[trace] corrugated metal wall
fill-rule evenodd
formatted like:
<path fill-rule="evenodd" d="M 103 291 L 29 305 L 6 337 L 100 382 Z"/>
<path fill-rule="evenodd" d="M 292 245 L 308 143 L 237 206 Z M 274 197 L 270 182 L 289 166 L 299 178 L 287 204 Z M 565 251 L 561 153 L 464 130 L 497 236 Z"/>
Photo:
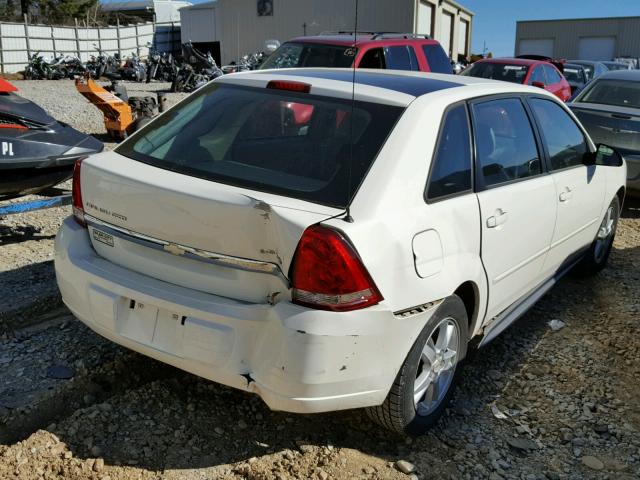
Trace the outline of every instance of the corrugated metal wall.
<path fill-rule="evenodd" d="M 621 18 L 584 19 L 548 21 L 525 21 L 517 22 L 515 52 L 519 54 L 520 41 L 524 39 L 536 39 L 551 38 L 555 41 L 553 55 L 558 58 L 577 59 L 579 54 L 580 37 L 616 37 L 615 53 L 616 57 L 628 56 L 636 58 L 640 57 L 640 17 Z"/>
<path fill-rule="evenodd" d="M 277 39 L 283 42 L 293 37 L 318 34 L 324 31 L 353 31 L 355 18 L 355 2 L 344 0 L 273 0 L 273 16 L 257 16 L 257 0 L 218 0 L 207 3 L 181 9 L 182 41 L 205 42 L 220 41 L 222 62 L 228 63 L 247 53 L 262 50 L 266 39 Z M 359 4 L 358 21 L 358 31 L 380 31 L 413 32 L 418 28 L 417 22 L 418 0 L 361 0 Z M 445 11 L 455 18 L 450 41 L 451 50 L 457 57 L 459 37 L 460 20 L 468 21 L 467 42 L 470 46 L 472 16 L 454 2 L 434 0 L 421 0 L 427 4 L 432 5 L 434 10 L 433 28 L 436 40 L 441 35 L 441 17 Z"/>
<path fill-rule="evenodd" d="M 215 5 L 215 27 L 212 29 L 198 20 L 197 24 L 187 25 L 192 12 L 206 15 L 202 9 L 182 10 L 183 42 L 190 39 L 194 41 L 220 41 L 222 62 L 228 63 L 247 53 L 263 50 L 265 39 L 277 39 L 282 42 L 297 36 L 317 34 L 324 31 L 353 30 L 355 17 L 354 2 L 342 0 L 324 0 L 320 2 L 312 0 L 273 0 L 274 15 L 259 17 L 257 13 L 257 0 L 218 0 Z M 365 0 L 360 2 L 358 17 L 358 29 L 362 31 L 388 31 L 411 32 L 413 28 L 414 0 Z M 211 38 L 211 29 L 215 34 L 215 38 Z"/>

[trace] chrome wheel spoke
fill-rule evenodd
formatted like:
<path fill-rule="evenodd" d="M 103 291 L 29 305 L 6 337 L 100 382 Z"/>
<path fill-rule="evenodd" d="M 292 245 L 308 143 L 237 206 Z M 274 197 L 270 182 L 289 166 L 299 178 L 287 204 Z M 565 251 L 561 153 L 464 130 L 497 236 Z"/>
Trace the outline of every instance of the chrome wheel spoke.
<path fill-rule="evenodd" d="M 436 350 L 439 354 L 442 351 L 447 349 L 449 345 L 452 338 L 455 327 L 451 324 L 445 324 L 440 326 L 438 330 L 438 337 L 436 343 Z"/>
<path fill-rule="evenodd" d="M 457 358 L 457 351 L 448 349 L 444 354 L 443 357 L 443 366 L 442 370 L 445 371 L 445 370 L 449 370 L 455 365 L 455 361 Z"/>
<path fill-rule="evenodd" d="M 432 370 L 423 371 L 419 377 L 416 380 L 414 384 L 414 403 L 418 403 L 422 398 L 427 390 L 429 386 L 432 381 Z"/>
<path fill-rule="evenodd" d="M 436 361 L 436 347 L 431 337 L 422 351 L 422 355 L 421 360 L 431 365 Z"/>

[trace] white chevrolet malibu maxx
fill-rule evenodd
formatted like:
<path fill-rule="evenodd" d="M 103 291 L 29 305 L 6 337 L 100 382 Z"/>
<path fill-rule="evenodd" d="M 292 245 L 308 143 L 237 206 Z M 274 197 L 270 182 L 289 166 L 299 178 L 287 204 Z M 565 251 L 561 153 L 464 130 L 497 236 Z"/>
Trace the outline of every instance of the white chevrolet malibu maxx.
<path fill-rule="evenodd" d="M 607 263 L 625 191 L 626 168 L 620 154 L 605 146 L 596 147 L 572 113 L 552 95 L 535 88 L 468 77 L 413 73 L 316 69 L 251 72 L 222 77 L 204 87 L 130 137 L 115 149 L 78 162 L 73 176 L 74 216 L 65 221 L 56 239 L 56 276 L 65 303 L 80 320 L 103 336 L 129 348 L 208 379 L 259 395 L 271 409 L 309 413 L 368 406 L 373 419 L 389 429 L 410 434 L 421 433 L 443 413 L 466 351 L 489 342 L 531 306 L 570 268 L 593 274 Z"/>

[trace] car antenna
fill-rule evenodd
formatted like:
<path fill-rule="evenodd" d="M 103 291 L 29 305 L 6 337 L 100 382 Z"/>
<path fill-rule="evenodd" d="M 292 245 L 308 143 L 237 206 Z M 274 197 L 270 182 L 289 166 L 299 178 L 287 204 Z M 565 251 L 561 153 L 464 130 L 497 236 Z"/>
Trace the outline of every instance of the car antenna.
<path fill-rule="evenodd" d="M 347 199 L 346 214 L 343 220 L 349 223 L 353 223 L 354 220 L 350 213 L 350 205 L 351 197 L 350 199 L 352 176 L 352 172 L 354 157 L 354 121 L 355 99 L 355 84 L 356 70 L 357 48 L 358 8 L 359 0 L 355 0 L 355 14 L 354 37 L 354 49 L 356 49 L 356 53 L 354 57 L 352 69 L 352 97 L 350 119 L 350 154 L 348 170 L 347 194 L 348 198 Z"/>

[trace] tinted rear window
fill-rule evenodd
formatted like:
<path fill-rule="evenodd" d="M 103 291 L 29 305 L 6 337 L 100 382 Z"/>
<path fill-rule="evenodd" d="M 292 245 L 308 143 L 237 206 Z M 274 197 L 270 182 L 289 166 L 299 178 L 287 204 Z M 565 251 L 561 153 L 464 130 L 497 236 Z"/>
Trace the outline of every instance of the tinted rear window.
<path fill-rule="evenodd" d="M 347 206 L 404 109 L 380 104 L 343 100 L 276 90 L 210 84 L 191 96 L 178 106 L 151 123 L 116 149 L 117 153 L 154 166 L 213 181 L 296 198 L 337 207 Z"/>
<path fill-rule="evenodd" d="M 520 84 L 524 82 L 529 67 L 525 65 L 485 62 L 479 62 L 474 64 L 465 70 L 461 75 L 483 78 L 506 81 Z"/>
<path fill-rule="evenodd" d="M 596 81 L 575 100 L 575 102 L 580 102 L 601 104 L 635 108 L 640 108 L 640 82 L 608 79 L 595 80 Z"/>
<path fill-rule="evenodd" d="M 425 55 L 431 72 L 438 73 L 452 74 L 453 72 L 452 66 L 450 61 L 440 44 L 423 44 L 423 50 Z"/>
<path fill-rule="evenodd" d="M 324 67 L 347 68 L 351 66 L 357 52 L 357 48 L 347 46 L 331 45 L 311 43 L 288 42 L 279 47 L 263 64 L 260 68 L 265 69 L 291 68 L 312 67 Z"/>

